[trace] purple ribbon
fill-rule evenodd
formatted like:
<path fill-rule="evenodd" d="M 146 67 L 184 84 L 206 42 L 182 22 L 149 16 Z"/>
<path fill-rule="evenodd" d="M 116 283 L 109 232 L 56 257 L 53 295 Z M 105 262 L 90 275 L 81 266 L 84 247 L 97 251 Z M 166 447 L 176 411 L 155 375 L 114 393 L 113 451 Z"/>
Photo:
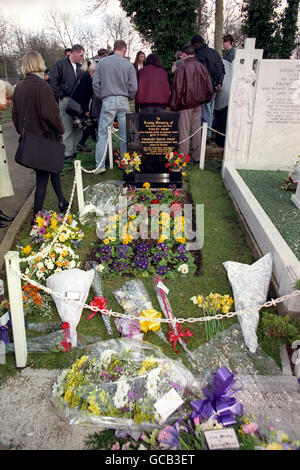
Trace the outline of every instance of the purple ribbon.
<path fill-rule="evenodd" d="M 10 342 L 9 338 L 8 329 L 6 326 L 0 326 L 0 341 L 2 341 L 7 344 L 11 343 Z"/>
<path fill-rule="evenodd" d="M 196 417 L 208 420 L 211 416 L 216 415 L 216 419 L 224 426 L 230 426 L 236 424 L 236 421 L 233 415 L 242 415 L 243 411 L 243 406 L 232 395 L 238 391 L 239 389 L 231 390 L 236 382 L 232 373 L 223 365 L 217 372 L 214 377 L 212 386 L 208 386 L 202 389 L 203 392 L 206 398 L 203 400 L 192 401 L 190 404 L 193 410 L 190 416 L 192 419 Z"/>

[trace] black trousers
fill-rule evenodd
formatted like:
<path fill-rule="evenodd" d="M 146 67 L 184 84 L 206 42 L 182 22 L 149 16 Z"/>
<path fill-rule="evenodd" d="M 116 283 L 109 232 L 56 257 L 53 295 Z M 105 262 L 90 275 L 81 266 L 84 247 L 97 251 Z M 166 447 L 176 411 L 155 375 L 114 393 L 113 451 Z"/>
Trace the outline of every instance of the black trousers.
<path fill-rule="evenodd" d="M 57 196 L 59 202 L 63 202 L 65 199 L 62 190 L 60 178 L 60 174 L 56 174 L 47 172 L 42 170 L 36 170 L 36 186 L 34 198 L 34 216 L 43 209 L 43 207 L 46 195 L 49 176 L 50 175 L 52 186 Z"/>

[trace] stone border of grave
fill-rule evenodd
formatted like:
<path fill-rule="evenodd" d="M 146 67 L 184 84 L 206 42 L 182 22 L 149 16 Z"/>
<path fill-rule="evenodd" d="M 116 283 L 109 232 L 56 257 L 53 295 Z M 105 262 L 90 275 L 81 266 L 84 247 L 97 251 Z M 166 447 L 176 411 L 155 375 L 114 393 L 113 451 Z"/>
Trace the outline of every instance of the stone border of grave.
<path fill-rule="evenodd" d="M 223 181 L 233 202 L 241 222 L 250 238 L 251 245 L 253 250 L 259 257 L 267 253 L 271 252 L 273 256 L 273 276 L 272 283 L 277 295 L 281 296 L 289 294 L 293 291 L 296 280 L 300 278 L 300 262 L 285 241 L 259 203 L 234 166 L 226 163 L 223 168 Z M 299 296 L 295 296 L 280 304 L 280 313 L 295 316 L 300 314 L 300 301 Z"/>

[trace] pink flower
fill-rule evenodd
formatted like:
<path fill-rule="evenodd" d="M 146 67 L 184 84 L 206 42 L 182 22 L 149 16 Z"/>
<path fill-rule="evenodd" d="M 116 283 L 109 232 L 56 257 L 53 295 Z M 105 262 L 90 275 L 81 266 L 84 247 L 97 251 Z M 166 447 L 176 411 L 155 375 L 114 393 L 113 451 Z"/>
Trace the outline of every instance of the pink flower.
<path fill-rule="evenodd" d="M 201 419 L 198 417 L 196 417 L 193 419 L 194 421 L 195 426 L 197 426 L 201 423 Z"/>
<path fill-rule="evenodd" d="M 242 429 L 245 434 L 249 434 L 253 435 L 258 429 L 258 426 L 253 422 L 251 422 L 251 423 L 243 425 Z"/>
<path fill-rule="evenodd" d="M 146 436 L 143 432 L 140 436 L 140 439 L 144 441 L 146 440 Z"/>
<path fill-rule="evenodd" d="M 116 442 L 116 443 L 112 445 L 111 450 L 120 450 L 120 446 L 118 442 Z"/>

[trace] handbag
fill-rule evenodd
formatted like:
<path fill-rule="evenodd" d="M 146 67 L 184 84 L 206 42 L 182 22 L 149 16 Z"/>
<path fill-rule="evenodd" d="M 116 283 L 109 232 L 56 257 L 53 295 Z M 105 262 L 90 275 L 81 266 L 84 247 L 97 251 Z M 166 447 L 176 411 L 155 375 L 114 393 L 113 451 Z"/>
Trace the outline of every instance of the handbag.
<path fill-rule="evenodd" d="M 83 75 L 80 75 L 73 89 L 70 97 L 69 98 L 67 106 L 65 111 L 66 113 L 67 114 L 72 117 L 81 117 L 84 113 L 82 109 L 81 104 L 76 101 L 72 98 L 72 96 L 79 84 L 81 80 L 81 76 Z"/>
<path fill-rule="evenodd" d="M 84 114 L 82 110 L 81 105 L 72 98 L 70 97 L 65 111 L 69 116 L 74 117 L 79 117 Z"/>
<path fill-rule="evenodd" d="M 65 148 L 64 144 L 57 141 L 51 140 L 40 135 L 28 131 L 27 128 L 30 118 L 32 103 L 32 98 L 35 90 L 33 87 L 27 106 L 26 112 L 24 116 L 24 124 L 22 133 L 19 139 L 19 143 L 15 157 L 15 161 L 22 166 L 33 169 L 46 171 L 52 173 L 60 173 L 63 169 Z"/>

